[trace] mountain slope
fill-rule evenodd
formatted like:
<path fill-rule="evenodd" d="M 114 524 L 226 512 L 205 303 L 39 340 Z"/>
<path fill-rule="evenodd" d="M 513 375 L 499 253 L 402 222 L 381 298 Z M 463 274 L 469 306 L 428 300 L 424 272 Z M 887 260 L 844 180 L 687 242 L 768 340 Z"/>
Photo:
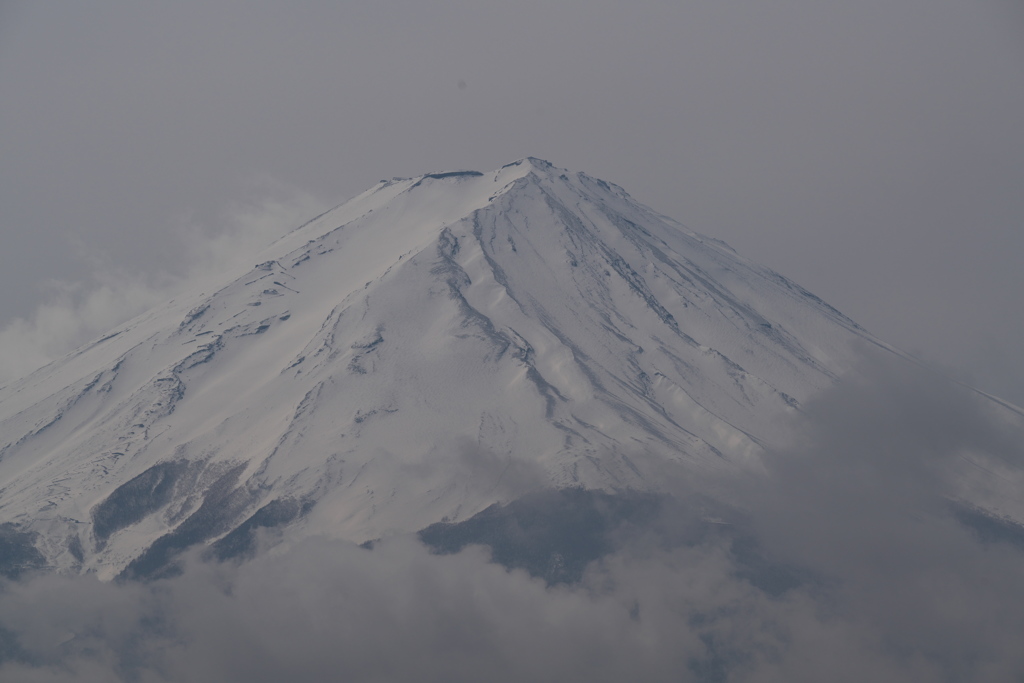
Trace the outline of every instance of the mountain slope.
<path fill-rule="evenodd" d="M 636 203 L 616 185 L 527 158 L 490 173 L 456 172 L 387 181 L 281 238 L 250 271 L 226 274 L 221 289 L 182 296 L 123 325 L 104 338 L 0 391 L 0 521 L 37 534 L 35 544 L 50 564 L 67 569 L 149 574 L 180 549 L 205 541 L 228 547 L 243 529 L 291 524 L 296 533 L 324 533 L 360 541 L 468 516 L 538 485 L 657 490 L 660 462 L 682 462 L 694 469 L 717 470 L 755 461 L 763 444 L 779 436 L 779 418 L 832 381 L 851 362 L 856 344 L 884 346 L 850 320 L 792 282 Z"/>

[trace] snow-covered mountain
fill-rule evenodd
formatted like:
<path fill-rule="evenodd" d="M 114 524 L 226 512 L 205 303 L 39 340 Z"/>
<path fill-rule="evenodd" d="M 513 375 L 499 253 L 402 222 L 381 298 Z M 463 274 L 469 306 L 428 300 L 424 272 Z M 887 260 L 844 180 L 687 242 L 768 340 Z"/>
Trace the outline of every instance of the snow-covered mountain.
<path fill-rule="evenodd" d="M 695 470 L 731 468 L 756 460 L 763 444 L 777 437 L 781 417 L 831 382 L 850 363 L 857 343 L 886 347 L 852 321 L 791 281 L 639 204 L 616 185 L 530 158 L 489 173 L 457 172 L 386 181 L 289 233 L 269 248 L 250 271 L 225 274 L 221 288 L 179 297 L 131 321 L 90 345 L 0 390 L 0 521 L 10 533 L 33 544 L 51 566 L 112 576 L 126 569 L 143 574 L 185 547 L 206 541 L 227 549 L 252 527 L 286 525 L 296 534 L 324 533 L 357 541 L 420 529 L 439 520 L 460 520 L 536 485 L 658 490 L 660 464 L 678 461 Z"/>

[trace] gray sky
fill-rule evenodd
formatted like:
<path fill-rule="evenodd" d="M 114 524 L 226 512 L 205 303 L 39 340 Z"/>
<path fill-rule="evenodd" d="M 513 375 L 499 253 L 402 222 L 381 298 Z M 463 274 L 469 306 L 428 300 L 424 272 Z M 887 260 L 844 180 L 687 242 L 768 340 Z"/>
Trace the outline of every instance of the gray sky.
<path fill-rule="evenodd" d="M 640 200 L 697 230 L 726 240 L 746 256 L 790 276 L 885 339 L 942 364 L 986 389 L 1024 404 L 1024 9 L 1014 0 L 865 0 L 831 3 L 783 0 L 586 2 L 385 0 L 373 3 L 217 1 L 152 3 L 105 0 L 79 3 L 0 3 L 0 328 L 7 327 L 0 354 L 17 355 L 13 320 L 25 318 L 16 331 L 30 341 L 46 334 L 68 344 L 161 295 L 167 281 L 216 264 L 202 255 L 264 232 L 269 219 L 299 222 L 304 214 L 354 195 L 381 178 L 457 168 L 488 170 L 530 154 L 616 182 Z M 50 301 L 49 319 L 37 308 Z"/>

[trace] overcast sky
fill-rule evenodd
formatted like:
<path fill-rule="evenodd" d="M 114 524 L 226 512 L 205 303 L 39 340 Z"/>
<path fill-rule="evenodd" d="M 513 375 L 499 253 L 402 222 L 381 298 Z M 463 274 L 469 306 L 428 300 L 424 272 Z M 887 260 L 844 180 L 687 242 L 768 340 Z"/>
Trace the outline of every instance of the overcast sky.
<path fill-rule="evenodd" d="M 864 0 L 840 2 L 742 0 L 588 1 L 380 0 L 374 3 L 219 1 L 150 3 L 102 0 L 76 3 L 0 2 L 0 328 L 51 331 L 39 319 L 39 305 L 62 301 L 61 315 L 95 316 L 98 322 L 71 330 L 68 340 L 96 329 L 160 293 L 163 280 L 195 272 L 202 249 L 224 246 L 247 228 L 264 235 L 268 219 L 289 222 L 358 193 L 381 178 L 460 168 L 488 170 L 529 154 L 621 184 L 639 200 L 799 282 L 889 342 L 940 363 L 988 390 L 1024 404 L 1024 94 L 1024 10 L 1016 0 Z M 88 309 L 88 294 L 100 287 L 130 289 L 137 297 L 111 298 L 115 312 Z"/>

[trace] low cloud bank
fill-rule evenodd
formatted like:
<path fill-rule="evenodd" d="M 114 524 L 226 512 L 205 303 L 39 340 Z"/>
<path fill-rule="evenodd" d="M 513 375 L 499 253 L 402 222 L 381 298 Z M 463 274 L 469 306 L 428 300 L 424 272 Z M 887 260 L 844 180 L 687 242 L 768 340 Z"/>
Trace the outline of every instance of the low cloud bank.
<path fill-rule="evenodd" d="M 3 584 L 0 601 L 0 679 L 24 681 L 480 681 L 1007 681 L 1024 676 L 1024 550 L 1013 525 L 996 520 L 988 527 L 970 521 L 988 519 L 953 502 L 965 491 L 982 498 L 1020 489 L 1024 441 L 1020 426 L 945 381 L 902 365 L 875 360 L 813 403 L 795 426 L 793 446 L 767 456 L 765 474 L 682 483 L 656 515 L 635 515 L 607 533 L 612 545 L 573 582 L 553 582 L 493 563 L 484 547 L 473 544 L 454 554 L 435 554 L 413 537 L 388 540 L 369 550 L 339 541 L 311 539 L 276 546 L 249 562 L 217 564 L 191 559 L 182 575 L 148 583 L 102 583 L 89 577 L 42 576 Z M 533 527 L 513 522 L 531 511 L 518 508 L 503 519 L 503 533 L 528 534 Z"/>
<path fill-rule="evenodd" d="M 90 341 L 147 309 L 172 297 L 187 286 L 249 261 L 257 251 L 282 235 L 282 226 L 296 227 L 325 209 L 321 203 L 308 195 L 297 191 L 275 188 L 250 201 L 233 205 L 223 212 L 223 219 L 217 231 L 190 225 L 181 229 L 185 267 L 175 269 L 172 263 L 164 273 L 142 273 L 104 263 L 98 257 L 90 282 L 52 282 L 50 297 L 27 318 L 16 318 L 0 329 L 0 385 L 23 376 Z"/>

